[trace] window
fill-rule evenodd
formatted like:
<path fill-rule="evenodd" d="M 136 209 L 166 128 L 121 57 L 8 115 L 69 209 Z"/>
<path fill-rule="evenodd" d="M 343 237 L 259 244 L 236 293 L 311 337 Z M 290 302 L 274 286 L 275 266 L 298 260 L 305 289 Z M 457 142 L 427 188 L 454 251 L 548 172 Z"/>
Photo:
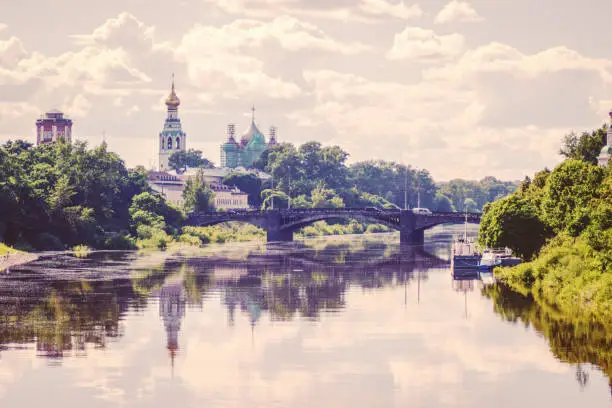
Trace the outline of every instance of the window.
<path fill-rule="evenodd" d="M 176 149 L 180 149 L 180 139 L 178 136 L 176 139 Z"/>
<path fill-rule="evenodd" d="M 167 146 L 168 150 L 171 150 L 172 148 L 172 141 L 171 137 L 168 138 L 168 142 Z"/>

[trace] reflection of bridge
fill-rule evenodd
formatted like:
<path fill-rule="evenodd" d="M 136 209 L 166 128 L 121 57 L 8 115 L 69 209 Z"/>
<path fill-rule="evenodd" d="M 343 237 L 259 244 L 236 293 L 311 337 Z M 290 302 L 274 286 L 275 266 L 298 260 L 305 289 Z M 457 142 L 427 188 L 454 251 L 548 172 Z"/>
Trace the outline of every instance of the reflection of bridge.
<path fill-rule="evenodd" d="M 424 230 L 440 224 L 465 222 L 466 217 L 468 222 L 476 223 L 480 222 L 480 213 L 460 213 L 450 212 L 426 214 L 416 214 L 409 210 L 385 210 L 369 208 L 311 208 L 307 209 L 288 209 L 259 211 L 257 210 L 191 213 L 187 221 L 187 225 L 202 226 L 208 226 L 231 221 L 241 221 L 256 225 L 266 230 L 268 242 L 279 241 L 293 241 L 293 232 L 316 221 L 343 218 L 352 218 L 381 224 L 400 231 L 400 243 L 419 244 L 424 243 Z"/>

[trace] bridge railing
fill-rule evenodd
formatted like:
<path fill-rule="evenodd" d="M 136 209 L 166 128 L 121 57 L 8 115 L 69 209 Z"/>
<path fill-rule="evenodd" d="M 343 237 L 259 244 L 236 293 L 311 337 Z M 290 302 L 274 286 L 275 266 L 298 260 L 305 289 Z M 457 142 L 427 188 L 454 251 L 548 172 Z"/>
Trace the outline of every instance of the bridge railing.
<path fill-rule="evenodd" d="M 250 209 L 239 209 L 223 211 L 216 211 L 192 213 L 188 214 L 189 217 L 195 216 L 218 217 L 243 216 L 263 215 L 273 213 L 279 213 L 282 215 L 300 215 L 312 213 L 343 214 L 357 214 L 396 215 L 400 214 L 402 210 L 390 209 L 392 210 L 373 208 L 297 208 L 295 209 L 270 209 L 266 210 Z M 426 217 L 465 217 L 466 213 L 460 212 L 433 212 L 429 214 L 417 214 Z M 467 213 L 467 219 L 480 218 L 481 213 Z"/>

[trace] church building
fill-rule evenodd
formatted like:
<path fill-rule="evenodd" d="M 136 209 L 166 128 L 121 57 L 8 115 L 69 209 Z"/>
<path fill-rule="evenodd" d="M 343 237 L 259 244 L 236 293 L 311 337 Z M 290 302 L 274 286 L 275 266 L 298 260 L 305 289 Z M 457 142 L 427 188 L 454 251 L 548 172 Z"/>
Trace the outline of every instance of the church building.
<path fill-rule="evenodd" d="M 186 133 L 183 132 L 181 122 L 178 116 L 178 108 L 180 104 L 180 100 L 176 94 L 173 75 L 171 91 L 165 102 L 167 109 L 167 115 L 162 132 L 159 133 L 159 171 L 166 171 L 170 170 L 168 163 L 170 155 L 178 151 L 186 151 Z"/>
<path fill-rule="evenodd" d="M 239 143 L 235 138 L 235 124 L 228 124 L 228 139 L 220 148 L 220 166 L 223 168 L 232 168 L 243 167 L 248 170 L 267 148 L 277 144 L 275 127 L 270 127 L 270 139 L 267 143 L 265 137 L 255 123 L 255 107 L 253 107 L 251 124 L 245 133 L 241 137 Z"/>
<path fill-rule="evenodd" d="M 611 120 L 608 128 L 606 138 L 606 142 L 602 149 L 598 158 L 598 162 L 600 166 L 608 166 L 611 158 L 612 158 L 612 109 L 609 113 Z"/>

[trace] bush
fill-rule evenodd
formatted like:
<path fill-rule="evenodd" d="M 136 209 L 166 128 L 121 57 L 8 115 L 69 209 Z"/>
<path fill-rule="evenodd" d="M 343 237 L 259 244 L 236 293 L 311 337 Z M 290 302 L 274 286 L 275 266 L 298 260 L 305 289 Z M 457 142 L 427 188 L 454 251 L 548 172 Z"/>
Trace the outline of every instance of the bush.
<path fill-rule="evenodd" d="M 203 243 L 201 239 L 197 236 L 192 235 L 184 233 L 184 234 L 180 235 L 179 239 L 179 242 L 189 245 L 194 246 L 201 246 Z"/>
<path fill-rule="evenodd" d="M 73 254 L 77 257 L 82 258 L 87 257 L 88 254 L 91 253 L 92 249 L 86 245 L 77 245 L 72 248 Z"/>
<path fill-rule="evenodd" d="M 120 233 L 116 233 L 105 239 L 104 244 L 104 248 L 111 250 L 131 250 L 137 248 L 136 241 L 131 237 L 127 235 Z"/>
<path fill-rule="evenodd" d="M 33 245 L 36 250 L 61 250 L 65 249 L 62 243 L 59 238 L 52 234 L 46 232 L 37 235 L 34 240 Z"/>

